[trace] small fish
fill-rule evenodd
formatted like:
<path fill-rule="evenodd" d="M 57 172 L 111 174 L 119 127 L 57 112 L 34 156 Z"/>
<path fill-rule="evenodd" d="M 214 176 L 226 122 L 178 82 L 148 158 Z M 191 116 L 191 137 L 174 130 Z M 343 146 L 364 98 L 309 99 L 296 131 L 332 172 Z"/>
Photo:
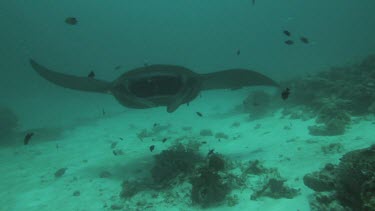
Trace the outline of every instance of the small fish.
<path fill-rule="evenodd" d="M 284 30 L 283 33 L 287 36 L 291 36 L 291 34 L 288 30 Z"/>
<path fill-rule="evenodd" d="M 106 114 L 105 110 L 103 108 L 102 110 L 102 115 L 105 116 Z"/>
<path fill-rule="evenodd" d="M 115 149 L 111 152 L 116 156 L 119 155 L 124 155 L 124 154 L 123 150 L 119 149 Z"/>
<path fill-rule="evenodd" d="M 201 114 L 203 113 L 198 112 L 195 113 L 200 117 L 204 116 Z"/>
<path fill-rule="evenodd" d="M 65 19 L 65 23 L 69 24 L 70 25 L 76 25 L 78 22 L 77 18 L 73 17 L 68 17 Z"/>
<path fill-rule="evenodd" d="M 286 40 L 284 43 L 288 45 L 293 45 L 294 43 L 294 41 L 290 40 Z"/>
<path fill-rule="evenodd" d="M 254 7 L 255 3 L 255 0 L 252 0 L 252 4 Z"/>
<path fill-rule="evenodd" d="M 149 148 L 150 152 L 153 152 L 154 148 L 155 150 L 155 145 L 151 145 Z"/>
<path fill-rule="evenodd" d="M 209 151 L 207 155 L 208 156 L 212 155 L 214 153 L 214 149 L 213 149 L 209 150 Z"/>
<path fill-rule="evenodd" d="M 64 175 L 67 169 L 68 168 L 61 168 L 57 170 L 54 175 L 56 179 L 57 178 L 58 178 Z"/>
<path fill-rule="evenodd" d="M 95 76 L 95 74 L 92 70 L 88 75 L 87 77 L 90 78 L 94 78 Z"/>
<path fill-rule="evenodd" d="M 236 54 L 238 57 L 241 53 L 242 52 L 238 49 L 236 53 Z"/>
<path fill-rule="evenodd" d="M 33 132 L 29 132 L 31 133 L 27 133 L 24 138 L 24 145 L 28 145 L 28 144 L 30 140 L 34 134 Z"/>
<path fill-rule="evenodd" d="M 123 66 L 119 65 L 115 67 L 115 71 L 116 70 L 122 69 L 120 68 Z"/>
<path fill-rule="evenodd" d="M 112 142 L 111 145 L 111 149 L 115 149 L 118 143 L 119 142 Z"/>
<path fill-rule="evenodd" d="M 306 44 L 310 43 L 309 42 L 308 38 L 304 37 L 300 37 L 300 41 Z"/>
<path fill-rule="evenodd" d="M 286 88 L 281 94 L 282 99 L 285 100 L 287 99 L 290 93 L 290 89 L 288 88 Z"/>
<path fill-rule="evenodd" d="M 165 143 L 167 140 L 167 138 L 163 138 L 162 143 Z"/>

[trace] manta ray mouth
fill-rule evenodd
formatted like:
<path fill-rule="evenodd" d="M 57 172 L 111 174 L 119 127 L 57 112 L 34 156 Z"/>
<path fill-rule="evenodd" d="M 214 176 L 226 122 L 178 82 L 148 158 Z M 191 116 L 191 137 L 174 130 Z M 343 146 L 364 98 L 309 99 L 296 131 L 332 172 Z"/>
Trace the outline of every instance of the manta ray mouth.
<path fill-rule="evenodd" d="M 167 96 L 176 95 L 184 84 L 182 78 L 177 76 L 153 76 L 151 77 L 143 78 L 135 80 L 130 82 L 128 86 L 129 91 L 136 96 L 142 98 L 147 98 Z"/>

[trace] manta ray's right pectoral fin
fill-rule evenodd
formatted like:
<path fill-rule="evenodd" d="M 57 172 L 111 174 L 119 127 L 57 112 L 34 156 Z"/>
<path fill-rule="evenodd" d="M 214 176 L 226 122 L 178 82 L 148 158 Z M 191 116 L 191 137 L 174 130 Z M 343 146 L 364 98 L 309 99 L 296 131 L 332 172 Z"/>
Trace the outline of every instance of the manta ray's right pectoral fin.
<path fill-rule="evenodd" d="M 270 78 L 258 72 L 250 70 L 242 69 L 231 69 L 227 70 L 203 74 L 199 74 L 202 80 L 202 90 L 221 89 L 231 89 L 235 90 L 243 87 L 254 86 L 270 86 L 279 87 L 279 84 Z"/>
<path fill-rule="evenodd" d="M 47 68 L 39 64 L 35 61 L 32 59 L 30 59 L 30 63 L 32 67 L 40 76 L 49 81 L 59 86 L 61 86 L 67 88 L 76 90 L 92 92 L 107 93 L 109 92 L 112 83 L 104 81 L 86 77 L 82 77 L 71 75 L 61 73 L 50 70 Z"/>

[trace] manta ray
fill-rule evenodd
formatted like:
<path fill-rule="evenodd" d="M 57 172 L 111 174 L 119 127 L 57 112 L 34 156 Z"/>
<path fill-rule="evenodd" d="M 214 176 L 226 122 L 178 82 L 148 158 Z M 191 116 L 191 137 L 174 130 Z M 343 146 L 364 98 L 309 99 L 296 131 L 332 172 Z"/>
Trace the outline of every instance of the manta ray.
<path fill-rule="evenodd" d="M 279 87 L 278 83 L 266 76 L 255 71 L 244 69 L 230 69 L 204 74 L 200 74 L 182 66 L 163 64 L 158 64 L 145 66 L 133 69 L 126 72 L 113 81 L 109 82 L 90 77 L 85 77 L 70 75 L 54 71 L 43 66 L 30 58 L 30 63 L 33 69 L 43 78 L 59 86 L 75 90 L 100 93 L 104 93 L 113 95 L 119 103 L 128 108 L 142 109 L 162 106 L 166 106 L 169 113 L 174 112 L 180 105 L 188 103 L 196 98 L 201 91 L 220 89 L 238 89 L 249 86 L 270 86 Z"/>

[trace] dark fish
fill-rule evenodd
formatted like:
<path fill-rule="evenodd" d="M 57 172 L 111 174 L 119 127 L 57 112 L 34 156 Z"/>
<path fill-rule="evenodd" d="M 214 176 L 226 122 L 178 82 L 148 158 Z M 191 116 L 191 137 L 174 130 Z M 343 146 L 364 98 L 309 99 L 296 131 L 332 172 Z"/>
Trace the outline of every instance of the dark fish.
<path fill-rule="evenodd" d="M 282 99 L 285 100 L 287 99 L 290 93 L 290 89 L 288 88 L 286 88 L 281 94 Z"/>
<path fill-rule="evenodd" d="M 87 77 L 90 78 L 94 78 L 95 76 L 95 74 L 92 70 L 88 75 Z"/>
<path fill-rule="evenodd" d="M 75 17 L 68 17 L 65 19 L 65 23 L 66 23 L 70 25 L 75 25 L 79 22 L 78 21 Z"/>
<path fill-rule="evenodd" d="M 255 5 L 255 0 L 252 0 L 252 5 Z"/>
<path fill-rule="evenodd" d="M 167 140 L 167 138 L 163 138 L 162 142 L 165 143 Z"/>
<path fill-rule="evenodd" d="M 123 150 L 119 149 L 115 149 L 112 151 L 115 156 L 119 155 L 123 155 L 124 154 Z"/>
<path fill-rule="evenodd" d="M 115 70 L 118 70 L 123 66 L 119 65 L 115 67 Z"/>
<path fill-rule="evenodd" d="M 113 142 L 111 145 L 111 149 L 117 148 L 116 147 L 118 143 L 117 142 Z"/>
<path fill-rule="evenodd" d="M 287 36 L 291 36 L 291 34 L 288 30 L 284 30 L 283 33 Z"/>
<path fill-rule="evenodd" d="M 155 145 L 151 145 L 149 148 L 150 152 L 153 152 L 154 148 L 155 150 Z"/>
<path fill-rule="evenodd" d="M 198 112 L 195 113 L 200 117 L 204 116 L 201 114 L 203 113 Z"/>
<path fill-rule="evenodd" d="M 209 150 L 209 151 L 207 155 L 208 156 L 212 155 L 214 153 L 214 149 L 213 149 Z"/>
<path fill-rule="evenodd" d="M 153 126 L 154 127 L 156 127 L 160 125 L 158 123 L 154 123 Z"/>
<path fill-rule="evenodd" d="M 73 196 L 80 196 L 80 191 L 76 190 L 78 191 L 74 191 L 73 193 Z"/>
<path fill-rule="evenodd" d="M 294 41 L 290 40 L 286 40 L 284 43 L 288 45 L 293 45 L 294 43 Z"/>
<path fill-rule="evenodd" d="M 33 132 L 29 132 L 31 133 L 27 133 L 24 138 L 24 145 L 27 145 L 34 134 Z"/>
<path fill-rule="evenodd" d="M 236 53 L 236 54 L 238 57 L 241 53 L 242 52 L 238 49 Z"/>
<path fill-rule="evenodd" d="M 310 43 L 309 42 L 308 38 L 304 37 L 300 37 L 300 41 L 306 44 Z"/>
<path fill-rule="evenodd" d="M 61 168 L 57 170 L 54 175 L 57 179 L 58 178 L 64 175 L 67 169 L 68 168 Z"/>

